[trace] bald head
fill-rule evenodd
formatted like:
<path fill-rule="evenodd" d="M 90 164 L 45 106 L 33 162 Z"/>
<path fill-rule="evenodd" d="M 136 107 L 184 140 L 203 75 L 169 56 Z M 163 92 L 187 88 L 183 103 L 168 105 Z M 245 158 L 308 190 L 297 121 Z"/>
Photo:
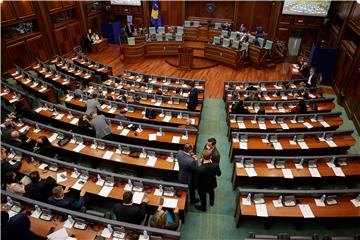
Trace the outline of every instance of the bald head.
<path fill-rule="evenodd" d="M 11 138 L 13 139 L 17 139 L 21 136 L 20 135 L 19 131 L 14 130 L 14 131 L 11 132 Z"/>

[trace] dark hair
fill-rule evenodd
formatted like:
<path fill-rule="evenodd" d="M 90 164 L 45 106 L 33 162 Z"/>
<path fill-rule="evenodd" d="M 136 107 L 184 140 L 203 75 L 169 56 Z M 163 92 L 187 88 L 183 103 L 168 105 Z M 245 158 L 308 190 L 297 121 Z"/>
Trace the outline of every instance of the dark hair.
<path fill-rule="evenodd" d="M 38 171 L 34 171 L 30 173 L 29 176 L 29 177 L 32 181 L 33 182 L 38 182 L 40 180 L 40 176 Z"/>
<path fill-rule="evenodd" d="M 95 97 L 96 99 L 98 95 L 95 93 L 93 93 L 92 96 L 93 100 Z"/>
<path fill-rule="evenodd" d="M 191 151 L 193 147 L 192 144 L 188 143 L 187 142 L 184 146 L 184 151 L 187 152 Z"/>
<path fill-rule="evenodd" d="M 7 211 L 1 211 L 1 224 L 2 226 L 6 224 L 9 220 L 9 215 Z"/>
<path fill-rule="evenodd" d="M 215 146 L 216 144 L 216 139 L 214 138 L 210 138 L 209 137 L 208 142 L 212 143 L 212 146 Z"/>
<path fill-rule="evenodd" d="M 129 191 L 126 191 L 123 195 L 123 203 L 127 204 L 131 203 L 133 195 L 133 193 Z"/>
<path fill-rule="evenodd" d="M 192 88 L 194 88 L 195 84 L 194 86 L 194 82 L 191 81 L 191 83 L 190 81 L 188 85 Z"/>
<path fill-rule="evenodd" d="M 307 113 L 307 109 L 306 102 L 304 100 L 300 100 L 298 105 L 299 107 L 299 112 L 302 113 Z"/>
<path fill-rule="evenodd" d="M 14 172 L 10 171 L 7 172 L 6 171 L 3 178 L 5 183 L 5 184 L 9 184 L 16 181 L 14 180 L 13 176 Z"/>

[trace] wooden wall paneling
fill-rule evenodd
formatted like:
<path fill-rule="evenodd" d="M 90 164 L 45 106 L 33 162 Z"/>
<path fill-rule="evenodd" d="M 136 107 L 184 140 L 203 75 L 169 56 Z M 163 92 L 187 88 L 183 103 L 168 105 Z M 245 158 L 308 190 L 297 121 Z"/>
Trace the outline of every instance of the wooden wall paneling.
<path fill-rule="evenodd" d="M 70 1 L 66 0 L 67 1 L 62 1 L 63 8 L 64 7 L 72 7 L 76 4 L 75 3 L 74 1 Z"/>
<path fill-rule="evenodd" d="M 194 17 L 216 18 L 229 19 L 234 19 L 234 15 L 235 3 L 234 1 L 188 1 L 185 3 L 186 7 L 186 18 L 193 16 Z M 214 12 L 209 12 L 207 9 L 207 4 L 209 3 L 214 4 L 215 8 Z"/>
<path fill-rule="evenodd" d="M 150 11 L 151 7 L 150 5 L 150 1 L 146 1 L 142 0 L 142 6 L 144 26 L 146 26 L 146 27 L 150 26 Z"/>
<path fill-rule="evenodd" d="M 47 7 L 50 12 L 52 12 L 62 9 L 63 5 L 62 6 L 62 1 L 46 1 Z"/>
<path fill-rule="evenodd" d="M 54 30 L 55 36 L 57 43 L 58 49 L 60 54 L 63 55 L 72 51 L 72 46 L 73 46 L 71 37 L 69 37 L 70 35 L 67 27 L 65 24 L 65 26 L 58 28 Z"/>
<path fill-rule="evenodd" d="M 353 2 L 354 1 L 337 1 L 336 3 L 335 10 L 335 14 L 341 18 L 341 19 L 345 20 L 348 16 L 352 6 Z"/>
<path fill-rule="evenodd" d="M 51 55 L 49 55 L 49 49 L 48 51 L 47 46 L 45 43 L 44 38 L 41 34 L 37 36 L 26 40 L 27 46 L 28 49 L 33 61 L 36 59 L 34 58 L 38 58 L 42 61 L 46 61 L 51 58 Z"/>
<path fill-rule="evenodd" d="M 183 25 L 185 18 L 185 2 L 183 1 L 159 1 L 159 6 L 163 23 L 164 25 L 175 26 Z"/>
<path fill-rule="evenodd" d="M 80 27 L 80 25 L 78 21 L 73 23 L 68 24 L 68 32 L 70 33 L 69 37 L 71 38 L 72 48 L 76 46 L 81 45 L 81 41 L 83 36 L 85 35 L 83 31 Z"/>
<path fill-rule="evenodd" d="M 252 20 L 253 19 L 251 31 L 255 31 L 256 27 L 258 26 L 262 26 L 265 32 L 268 33 L 271 28 L 272 21 L 271 16 L 272 8 L 273 6 L 272 1 L 254 1 L 255 5 L 254 11 Z"/>
<path fill-rule="evenodd" d="M 7 23 L 13 21 L 15 21 L 17 18 L 16 13 L 13 6 L 13 3 L 9 1 L 3 1 L 0 6 L 1 6 L 1 22 L 2 24 Z"/>
<path fill-rule="evenodd" d="M 350 22 L 358 32 L 359 34 L 360 32 L 360 4 L 354 4 L 352 12 L 350 18 Z"/>
<path fill-rule="evenodd" d="M 336 87 L 340 94 L 344 96 L 344 91 L 346 87 L 348 80 L 348 74 L 352 64 L 353 58 L 348 52 L 343 44 L 341 44 L 339 51 L 339 56 L 338 61 L 336 66 L 336 70 L 335 81 Z"/>
<path fill-rule="evenodd" d="M 3 39 L 1 39 L 1 71 L 3 74 L 8 70 L 13 67 L 12 59 L 11 58 L 8 52 L 5 44 Z"/>
<path fill-rule="evenodd" d="M 43 1 L 39 1 L 38 4 L 39 11 L 38 22 L 40 28 L 46 44 L 50 50 L 49 55 L 52 56 L 56 53 L 58 53 L 57 41 L 56 40 L 53 26 L 51 20 L 48 7 L 48 3 Z"/>
<path fill-rule="evenodd" d="M 10 59 L 11 57 L 12 62 L 23 68 L 24 68 L 30 65 L 32 61 L 31 57 L 27 49 L 26 45 L 24 41 L 23 41 L 7 46 L 6 48 L 9 53 Z"/>
<path fill-rule="evenodd" d="M 31 17 L 35 16 L 35 10 L 32 1 L 14 1 L 13 4 L 17 15 L 19 19 L 28 18 L 26 17 Z"/>

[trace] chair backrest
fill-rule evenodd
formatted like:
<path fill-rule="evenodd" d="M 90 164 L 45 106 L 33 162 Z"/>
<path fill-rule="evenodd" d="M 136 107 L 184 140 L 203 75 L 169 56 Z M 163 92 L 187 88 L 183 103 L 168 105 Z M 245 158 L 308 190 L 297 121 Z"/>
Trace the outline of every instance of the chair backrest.
<path fill-rule="evenodd" d="M 248 51 L 249 45 L 249 44 L 247 41 L 246 43 L 242 43 L 241 46 L 241 47 L 240 51 Z"/>
<path fill-rule="evenodd" d="M 215 29 L 221 29 L 222 28 L 222 24 L 217 22 L 215 24 Z"/>
<path fill-rule="evenodd" d="M 236 40 L 233 40 L 232 43 L 231 47 L 235 49 L 239 49 L 240 42 Z"/>
<path fill-rule="evenodd" d="M 135 37 L 129 37 L 128 40 L 128 45 L 135 45 Z"/>
<path fill-rule="evenodd" d="M 105 214 L 104 213 L 93 210 L 86 210 L 86 212 L 84 213 L 89 214 L 95 216 L 104 218 L 105 216 Z"/>
<path fill-rule="evenodd" d="M 273 41 L 269 40 L 266 40 L 265 47 L 264 48 L 268 50 L 271 50 L 272 49 Z"/>
<path fill-rule="evenodd" d="M 195 27 L 199 27 L 200 25 L 200 21 L 193 21 L 193 26 Z"/>
<path fill-rule="evenodd" d="M 226 30 L 222 30 L 221 36 L 222 35 L 224 37 L 228 37 L 228 31 Z"/>
<path fill-rule="evenodd" d="M 163 34 L 159 33 L 157 33 L 156 36 L 156 40 L 159 41 L 163 41 Z"/>
<path fill-rule="evenodd" d="M 261 37 L 257 38 L 259 44 L 261 48 L 264 46 L 264 42 L 265 42 L 264 38 L 259 38 Z"/>
<path fill-rule="evenodd" d="M 249 43 L 253 43 L 255 39 L 255 36 L 251 35 L 248 36 L 248 41 Z"/>
<path fill-rule="evenodd" d="M 179 34 L 183 34 L 184 30 L 185 29 L 181 26 L 177 26 L 177 33 Z"/>
<path fill-rule="evenodd" d="M 191 27 L 191 21 L 186 20 L 184 23 L 184 26 L 187 27 Z"/>
<path fill-rule="evenodd" d="M 230 39 L 225 38 L 224 37 L 222 46 L 225 47 L 229 47 L 230 45 Z"/>
<path fill-rule="evenodd" d="M 215 36 L 214 39 L 213 43 L 216 44 L 220 44 L 220 37 Z"/>
<path fill-rule="evenodd" d="M 230 39 L 234 39 L 237 40 L 237 32 L 231 31 L 230 35 Z"/>
<path fill-rule="evenodd" d="M 158 27 L 158 33 L 162 33 L 161 34 L 165 33 L 165 28 L 163 27 Z"/>
<path fill-rule="evenodd" d="M 176 41 L 183 41 L 183 34 L 176 33 Z"/>
<path fill-rule="evenodd" d="M 166 33 L 166 40 L 172 40 L 173 38 L 172 34 L 170 33 Z"/>
<path fill-rule="evenodd" d="M 149 27 L 149 33 L 152 34 L 156 34 L 156 28 L 154 27 Z"/>

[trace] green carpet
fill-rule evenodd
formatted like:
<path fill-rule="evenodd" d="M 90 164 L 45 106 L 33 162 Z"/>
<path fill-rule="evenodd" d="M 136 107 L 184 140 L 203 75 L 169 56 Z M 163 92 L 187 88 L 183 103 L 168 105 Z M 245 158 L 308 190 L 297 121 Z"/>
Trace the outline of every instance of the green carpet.
<path fill-rule="evenodd" d="M 273 220 L 270 229 L 265 229 L 260 218 L 254 219 L 244 219 L 239 228 L 235 228 L 235 220 L 234 216 L 235 208 L 235 191 L 232 190 L 231 178 L 233 165 L 230 164 L 228 155 L 230 146 L 227 136 L 227 129 L 225 107 L 223 100 L 219 99 L 205 99 L 203 107 L 202 116 L 197 144 L 197 155 L 200 155 L 206 142 L 209 137 L 215 137 L 217 140 L 217 147 L 221 155 L 220 166 L 223 174 L 218 179 L 218 186 L 215 192 L 215 207 L 208 206 L 208 211 L 204 213 L 197 211 L 191 204 L 186 215 L 186 222 L 183 224 L 181 233 L 182 239 L 244 239 L 250 231 L 259 234 L 269 234 L 288 233 L 292 235 L 312 235 L 316 233 L 322 236 L 326 235 L 335 236 L 352 236 L 359 231 L 354 222 L 340 221 L 333 220 L 336 225 L 334 229 L 327 229 L 325 225 L 320 221 L 305 221 L 301 230 L 296 230 L 293 222 L 285 220 Z M 337 105 L 335 111 L 339 111 L 343 112 L 344 125 L 340 129 L 355 129 L 353 124 L 347 117 L 342 107 Z M 349 153 L 360 153 L 359 140 L 356 146 L 350 149 Z M 358 134 L 354 132 L 354 137 L 359 138 Z"/>

